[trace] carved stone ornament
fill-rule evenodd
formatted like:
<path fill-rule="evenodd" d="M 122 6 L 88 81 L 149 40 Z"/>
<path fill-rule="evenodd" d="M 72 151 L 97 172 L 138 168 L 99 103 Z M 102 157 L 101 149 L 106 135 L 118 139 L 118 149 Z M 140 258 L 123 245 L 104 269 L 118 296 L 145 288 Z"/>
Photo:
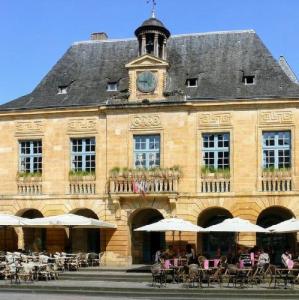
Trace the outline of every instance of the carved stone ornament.
<path fill-rule="evenodd" d="M 120 199 L 117 197 L 116 197 L 112 199 L 115 211 L 115 218 L 116 220 L 120 220 L 121 218 L 121 208 Z"/>
<path fill-rule="evenodd" d="M 35 120 L 33 121 L 17 121 L 16 124 L 16 135 L 33 135 L 37 134 L 39 135 L 43 133 L 44 129 L 44 124 L 42 120 Z"/>
<path fill-rule="evenodd" d="M 229 113 L 200 113 L 199 116 L 198 120 L 199 127 L 216 127 L 231 126 L 231 114 Z"/>
<path fill-rule="evenodd" d="M 290 111 L 265 111 L 259 113 L 259 124 L 264 125 L 271 124 L 293 124 L 294 122 L 294 117 L 292 112 Z"/>
<path fill-rule="evenodd" d="M 131 124 L 131 128 L 134 129 L 140 129 L 155 128 L 159 128 L 161 127 L 161 123 L 160 116 L 156 115 L 135 115 L 132 117 Z"/>
<path fill-rule="evenodd" d="M 94 118 L 79 118 L 77 119 L 71 119 L 68 121 L 67 130 L 70 133 L 75 133 L 88 132 L 86 133 L 92 132 L 96 132 L 97 130 L 97 120 Z"/>

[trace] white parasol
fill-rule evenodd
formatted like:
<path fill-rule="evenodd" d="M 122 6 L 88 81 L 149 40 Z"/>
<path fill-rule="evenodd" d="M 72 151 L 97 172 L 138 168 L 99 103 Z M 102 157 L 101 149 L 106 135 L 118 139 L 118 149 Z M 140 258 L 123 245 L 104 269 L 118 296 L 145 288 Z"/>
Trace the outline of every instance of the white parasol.
<path fill-rule="evenodd" d="M 235 218 L 230 218 L 226 219 L 220 223 L 211 226 L 206 228 L 205 229 L 206 232 L 237 232 L 235 233 L 244 232 L 258 232 L 267 233 L 270 231 L 258 225 L 254 224 L 247 220 L 245 220 L 237 217 Z"/>
<path fill-rule="evenodd" d="M 296 218 L 291 218 L 291 219 L 284 221 L 275 225 L 273 225 L 267 228 L 271 233 L 285 233 L 298 232 L 299 230 L 299 220 L 295 219 Z"/>

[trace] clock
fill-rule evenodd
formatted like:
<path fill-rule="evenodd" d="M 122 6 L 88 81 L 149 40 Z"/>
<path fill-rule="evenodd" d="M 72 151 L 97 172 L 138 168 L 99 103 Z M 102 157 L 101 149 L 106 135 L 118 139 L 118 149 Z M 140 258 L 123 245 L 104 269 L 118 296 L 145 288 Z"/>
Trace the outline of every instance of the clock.
<path fill-rule="evenodd" d="M 143 71 L 145 72 L 141 72 L 137 77 L 137 86 L 138 90 L 144 93 L 149 93 L 154 91 L 156 87 L 157 84 L 155 75 L 152 72 L 148 71 Z"/>

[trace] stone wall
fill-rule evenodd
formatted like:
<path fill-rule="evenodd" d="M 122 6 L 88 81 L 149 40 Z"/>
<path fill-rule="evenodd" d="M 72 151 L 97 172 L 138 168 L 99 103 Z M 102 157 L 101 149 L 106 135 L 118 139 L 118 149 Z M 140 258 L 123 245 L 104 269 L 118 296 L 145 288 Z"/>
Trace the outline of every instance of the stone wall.
<path fill-rule="evenodd" d="M 141 196 L 135 195 L 119 195 L 120 217 L 115 217 L 115 205 L 109 196 L 108 189 L 109 170 L 116 166 L 133 168 L 133 136 L 137 134 L 161 134 L 161 167 L 168 167 L 180 164 L 183 174 L 180 179 L 176 204 L 176 215 L 197 224 L 199 215 L 206 209 L 217 207 L 226 209 L 234 216 L 238 216 L 256 223 L 258 217 L 264 209 L 274 206 L 286 208 L 295 216 L 299 216 L 298 188 L 299 184 L 298 140 L 297 135 L 299 123 L 298 100 L 246 102 L 236 101 L 205 103 L 190 103 L 167 106 L 126 107 L 121 109 L 103 107 L 97 108 L 66 110 L 52 110 L 12 113 L 0 113 L 0 133 L 1 137 L 0 156 L 0 171 L 1 211 L 19 215 L 30 209 L 36 209 L 44 216 L 73 212 L 84 207 L 92 210 L 100 219 L 117 224 L 117 230 L 101 230 L 101 251 L 105 252 L 103 258 L 104 264 L 117 265 L 130 264 L 132 260 L 130 223 L 135 212 L 145 208 L 155 208 L 165 217 L 171 216 L 172 210 L 168 196 L 162 195 Z M 292 187 L 290 191 L 262 192 L 261 187 L 262 174 L 261 161 L 261 133 L 269 130 L 290 130 L 292 137 L 292 164 L 291 175 Z M 221 193 L 217 192 L 203 192 L 201 170 L 201 136 L 207 132 L 230 132 L 230 191 Z M 69 176 L 70 164 L 70 141 L 71 137 L 96 137 L 96 173 L 94 193 L 71 193 Z M 42 139 L 43 148 L 43 172 L 41 180 L 42 191 L 35 195 L 30 188 L 28 193 L 20 193 L 18 186 L 18 140 Z M 64 231 L 55 232 L 50 229 L 47 233 L 48 251 L 56 251 L 64 247 L 66 236 Z M 249 246 L 255 244 L 255 234 L 240 235 L 240 242 Z M 182 242 L 199 243 L 196 234 L 181 234 Z M 13 234 L 9 239 L 10 248 L 14 241 Z M 166 234 L 166 238 L 169 243 L 173 236 Z M 30 187 L 32 182 L 21 182 Z M 17 244 L 22 247 L 22 241 Z"/>

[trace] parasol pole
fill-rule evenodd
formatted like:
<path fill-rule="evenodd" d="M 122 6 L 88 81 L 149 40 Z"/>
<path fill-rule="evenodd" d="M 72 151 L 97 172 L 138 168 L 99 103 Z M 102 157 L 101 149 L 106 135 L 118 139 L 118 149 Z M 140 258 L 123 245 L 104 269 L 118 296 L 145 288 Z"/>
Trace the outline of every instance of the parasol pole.
<path fill-rule="evenodd" d="M 7 237 L 6 232 L 6 226 L 3 227 L 4 233 L 4 250 L 6 253 L 7 249 L 7 244 L 6 235 Z"/>
<path fill-rule="evenodd" d="M 179 250 L 178 248 L 179 251 L 179 255 L 181 252 L 181 231 L 179 231 Z"/>
<path fill-rule="evenodd" d="M 172 231 L 172 238 L 173 236 L 172 243 L 174 249 L 174 237 L 175 231 Z"/>

